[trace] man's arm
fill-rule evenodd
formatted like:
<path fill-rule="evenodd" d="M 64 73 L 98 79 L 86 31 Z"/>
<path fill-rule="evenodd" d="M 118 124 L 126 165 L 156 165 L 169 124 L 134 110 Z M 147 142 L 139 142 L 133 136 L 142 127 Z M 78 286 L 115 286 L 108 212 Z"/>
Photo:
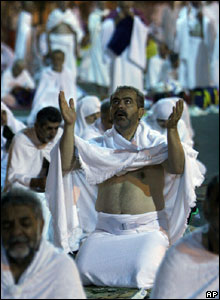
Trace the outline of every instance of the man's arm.
<path fill-rule="evenodd" d="M 172 174 L 182 174 L 184 170 L 184 165 L 185 159 L 184 152 L 179 136 L 177 128 L 177 124 L 179 120 L 181 117 L 183 110 L 183 100 L 179 100 L 176 104 L 176 107 L 173 107 L 173 111 L 170 116 L 166 125 L 167 129 L 168 151 L 168 159 L 162 164 L 167 172 L 171 173 Z"/>
<path fill-rule="evenodd" d="M 63 91 L 60 91 L 59 98 L 59 104 L 62 116 L 63 116 L 64 122 L 64 129 L 60 144 L 61 157 L 62 169 L 65 173 L 66 172 L 70 171 L 73 167 L 75 161 L 74 148 L 74 131 L 76 118 L 76 114 L 74 106 L 74 102 L 72 98 L 69 101 L 69 107 L 66 101 L 65 96 Z"/>

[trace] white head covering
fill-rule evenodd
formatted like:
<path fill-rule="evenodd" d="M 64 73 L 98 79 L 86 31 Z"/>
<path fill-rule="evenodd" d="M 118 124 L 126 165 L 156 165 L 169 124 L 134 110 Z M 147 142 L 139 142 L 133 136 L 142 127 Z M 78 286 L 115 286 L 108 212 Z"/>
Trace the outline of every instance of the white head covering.
<path fill-rule="evenodd" d="M 100 112 L 101 103 L 98 97 L 94 96 L 86 96 L 77 101 L 77 108 L 76 112 L 77 116 L 75 131 L 75 134 L 81 137 L 84 133 L 85 129 L 89 126 L 88 125 L 85 119 L 86 117 L 95 113 Z"/>
<path fill-rule="evenodd" d="M 165 120 L 169 120 L 168 119 L 173 110 L 173 108 L 176 104 L 176 102 L 181 98 L 175 97 L 171 97 L 169 98 L 163 98 L 158 101 L 154 104 L 149 112 L 149 114 L 145 120 L 146 122 L 150 127 L 150 128 L 158 131 L 162 134 L 165 135 L 167 134 L 167 129 L 162 127 L 158 124 L 157 119 Z M 187 144 L 192 146 L 193 142 L 191 132 L 191 127 L 189 127 L 190 120 L 188 120 L 189 117 L 187 113 L 188 112 L 188 108 L 186 103 L 184 101 L 184 108 L 182 116 L 178 123 L 178 126 L 177 126 L 181 141 L 187 143 Z"/>

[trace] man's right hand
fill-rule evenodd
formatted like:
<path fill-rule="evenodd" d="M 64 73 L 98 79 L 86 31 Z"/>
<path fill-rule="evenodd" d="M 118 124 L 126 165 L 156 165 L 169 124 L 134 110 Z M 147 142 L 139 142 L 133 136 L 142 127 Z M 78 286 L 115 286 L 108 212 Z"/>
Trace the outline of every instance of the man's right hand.
<path fill-rule="evenodd" d="M 74 125 L 76 120 L 76 114 L 74 106 L 74 102 L 72 98 L 69 101 L 69 107 L 68 105 L 63 91 L 60 91 L 59 96 L 59 104 L 62 116 L 64 120 L 65 124 L 70 125 Z"/>

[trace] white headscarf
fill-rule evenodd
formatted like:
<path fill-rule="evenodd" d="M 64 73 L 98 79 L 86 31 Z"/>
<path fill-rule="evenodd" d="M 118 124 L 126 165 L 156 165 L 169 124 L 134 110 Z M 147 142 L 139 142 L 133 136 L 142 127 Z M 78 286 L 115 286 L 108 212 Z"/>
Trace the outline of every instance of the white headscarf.
<path fill-rule="evenodd" d="M 157 123 L 157 119 L 168 120 L 169 117 L 172 112 L 173 107 L 177 104 L 175 103 L 181 98 L 175 97 L 171 97 L 167 98 L 163 98 L 158 101 L 154 104 L 149 112 L 149 114 L 145 120 L 149 126 L 153 129 L 158 131 L 162 134 L 166 134 L 167 130 L 163 128 Z M 194 135 L 194 132 L 192 127 L 189 113 L 187 104 L 184 101 L 184 108 L 181 119 L 178 123 L 178 129 L 180 136 L 180 138 L 184 136 L 185 137 L 183 141 L 188 144 L 189 144 L 193 145 L 193 141 L 192 139 Z M 187 140 L 185 139 L 187 136 Z"/>
<path fill-rule="evenodd" d="M 81 137 L 83 136 L 85 130 L 88 126 L 89 125 L 86 121 L 85 118 L 90 115 L 100 112 L 101 103 L 98 97 L 94 96 L 86 96 L 77 101 L 77 108 L 76 112 L 77 116 L 75 131 L 75 134 Z"/>

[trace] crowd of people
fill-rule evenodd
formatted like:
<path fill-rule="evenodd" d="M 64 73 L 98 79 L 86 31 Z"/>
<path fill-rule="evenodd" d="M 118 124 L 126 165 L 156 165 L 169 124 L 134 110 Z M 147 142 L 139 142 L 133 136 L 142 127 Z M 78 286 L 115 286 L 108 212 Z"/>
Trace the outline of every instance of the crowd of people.
<path fill-rule="evenodd" d="M 82 21 L 78 11 L 72 8 L 69 1 L 55 1 L 56 6 L 49 14 L 43 31 L 37 32 L 33 25 L 34 1 L 21 1 L 22 7 L 18 17 L 15 46 L 12 50 L 2 39 L 1 48 L 1 186 L 2 193 L 1 210 L 2 239 L 1 256 L 1 299 L 86 299 L 85 286 L 124 287 L 151 290 L 151 299 L 204 299 L 209 291 L 219 293 L 219 177 L 215 176 L 209 183 L 203 208 L 207 224 L 187 234 L 188 219 L 197 202 L 195 189 L 202 185 L 206 176 L 206 167 L 198 158 L 198 153 L 194 148 L 194 131 L 191 121 L 191 112 L 201 114 L 210 109 L 218 113 L 219 69 L 219 22 L 217 1 L 175 1 L 157 5 L 150 21 L 143 12 L 135 8 L 134 1 L 117 1 L 117 9 L 109 10 L 108 1 L 94 1 L 86 25 Z M 24 122 L 16 118 L 14 111 L 24 109 L 30 112 Z M 82 87 L 81 82 L 94 87 L 97 93 L 91 93 Z"/>

